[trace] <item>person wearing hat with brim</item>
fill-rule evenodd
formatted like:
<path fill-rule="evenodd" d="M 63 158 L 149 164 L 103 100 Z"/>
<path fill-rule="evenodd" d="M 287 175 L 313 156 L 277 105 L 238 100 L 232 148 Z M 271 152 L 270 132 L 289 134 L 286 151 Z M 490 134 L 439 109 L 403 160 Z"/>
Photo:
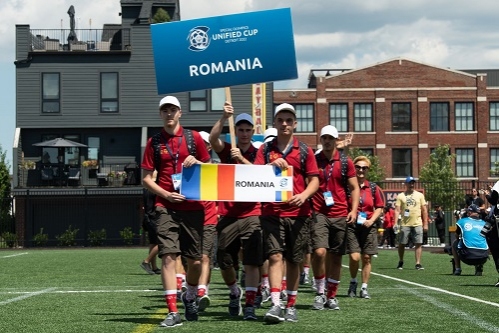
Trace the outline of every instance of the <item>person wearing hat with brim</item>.
<path fill-rule="evenodd" d="M 440 243 L 440 247 L 445 247 L 445 214 L 441 205 L 439 204 L 435 204 L 434 207 L 434 211 L 431 223 L 434 223 Z"/>
<path fill-rule="evenodd" d="M 261 223 L 260 224 L 261 207 L 260 203 L 250 202 L 225 202 L 221 201 L 218 206 L 220 218 L 217 228 L 218 236 L 218 247 L 217 256 L 222 276 L 229 289 L 229 302 L 228 311 L 230 316 L 238 316 L 243 311 L 243 320 L 257 320 L 255 312 L 257 291 L 260 279 L 259 267 L 263 265 L 263 245 Z M 234 115 L 234 107 L 230 104 L 225 102 L 223 115 L 215 124 L 210 133 L 210 141 L 213 149 L 218 155 L 222 163 L 231 164 L 253 164 L 258 150 L 252 145 L 252 139 L 254 132 L 254 124 L 252 116 L 246 113 L 239 114 L 235 119 L 236 148 L 231 148 L 231 143 L 222 141 L 220 138 L 225 122 Z M 242 248 L 245 277 L 245 302 L 244 311 L 241 306 L 242 290 L 238 285 L 235 268 L 238 264 L 238 255 L 240 247 Z"/>
<path fill-rule="evenodd" d="M 284 321 L 297 322 L 296 302 L 300 275 L 300 265 L 304 257 L 304 252 L 309 236 L 309 217 L 311 213 L 311 208 L 308 200 L 319 188 L 318 170 L 312 149 L 299 141 L 294 136 L 294 131 L 297 126 L 296 112 L 293 106 L 287 103 L 282 103 L 275 108 L 273 125 L 277 130 L 277 137 L 259 149 L 254 164 L 261 165 L 272 165 L 283 170 L 293 167 L 293 195 L 287 202 L 270 202 L 262 204 L 262 211 L 261 222 L 264 234 L 269 262 L 269 276 L 272 305 L 264 317 L 265 322 L 278 323 Z M 287 295 L 287 303 L 283 312 L 280 305 L 281 287 L 283 275 L 283 257 L 286 261 Z M 302 167 L 301 152 L 304 147 L 308 150 Z"/>
<path fill-rule="evenodd" d="M 312 199 L 315 213 L 315 220 L 311 227 L 312 248 L 313 252 L 312 261 L 314 276 L 314 282 L 317 293 L 311 308 L 318 311 L 326 308 L 332 310 L 340 310 L 339 303 L 336 297 L 340 281 L 342 265 L 342 257 L 346 254 L 347 232 L 347 226 L 356 222 L 358 210 L 360 191 L 356 175 L 356 170 L 352 160 L 337 149 L 339 135 L 335 126 L 327 125 L 320 130 L 321 153 L 314 155 L 319 168 L 320 189 L 314 194 Z M 350 194 L 350 203 L 348 196 L 348 190 Z"/>
<path fill-rule="evenodd" d="M 180 177 L 182 168 L 188 168 L 196 164 L 210 161 L 210 157 L 203 140 L 199 133 L 191 130 L 192 137 L 196 146 L 195 156 L 191 155 L 180 119 L 182 114 L 181 105 L 177 98 L 173 96 L 166 96 L 159 102 L 159 115 L 163 123 L 158 148 L 152 137 L 147 141 L 141 166 L 143 173 L 143 185 L 156 195 L 156 220 L 159 251 L 158 255 L 162 261 L 162 279 L 165 297 L 169 312 L 164 320 L 160 325 L 166 327 L 173 327 L 183 325 L 176 304 L 177 293 L 176 260 L 178 252 L 187 260 L 189 268 L 186 275 L 187 291 L 181 295 L 185 310 L 185 317 L 187 321 L 198 321 L 198 309 L 196 301 L 197 287 L 201 271 L 203 225 L 205 216 L 203 202 L 186 200 L 185 196 L 181 195 L 178 190 Z M 153 181 L 153 171 L 158 170 L 158 182 Z"/>
<path fill-rule="evenodd" d="M 428 219 L 427 204 L 423 194 L 415 189 L 415 180 L 412 176 L 408 176 L 405 180 L 405 191 L 400 193 L 397 197 L 395 205 L 395 222 L 400 225 L 398 250 L 399 258 L 397 269 L 403 269 L 405 248 L 410 238 L 414 241 L 415 249 L 415 267 L 418 271 L 424 269 L 421 263 L 423 236 L 423 232 L 428 230 Z M 399 216 L 401 217 L 399 221 Z"/>

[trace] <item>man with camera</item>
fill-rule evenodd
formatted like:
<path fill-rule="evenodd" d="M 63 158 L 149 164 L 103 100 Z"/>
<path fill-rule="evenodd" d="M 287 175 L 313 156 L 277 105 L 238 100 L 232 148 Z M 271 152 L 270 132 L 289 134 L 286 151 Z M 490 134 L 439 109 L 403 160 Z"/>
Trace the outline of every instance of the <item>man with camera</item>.
<path fill-rule="evenodd" d="M 486 224 L 487 223 L 480 218 L 480 207 L 474 204 L 468 205 L 468 216 L 457 221 L 456 226 L 456 239 L 452 245 L 452 252 L 455 266 L 454 275 L 461 275 L 461 261 L 468 265 L 475 265 L 475 276 L 481 276 L 483 271 L 483 265 L 488 259 L 488 247 L 484 232 Z"/>
<path fill-rule="evenodd" d="M 499 230 L 497 224 L 499 220 L 499 209 L 497 206 L 499 199 L 499 180 L 494 186 L 490 188 L 490 195 L 485 196 L 491 207 L 490 212 L 485 218 L 485 224 L 481 231 L 481 235 L 485 237 L 491 254 L 492 254 L 495 266 L 498 273 L 499 273 Z M 499 287 L 499 280 L 495 285 L 495 287 Z"/>

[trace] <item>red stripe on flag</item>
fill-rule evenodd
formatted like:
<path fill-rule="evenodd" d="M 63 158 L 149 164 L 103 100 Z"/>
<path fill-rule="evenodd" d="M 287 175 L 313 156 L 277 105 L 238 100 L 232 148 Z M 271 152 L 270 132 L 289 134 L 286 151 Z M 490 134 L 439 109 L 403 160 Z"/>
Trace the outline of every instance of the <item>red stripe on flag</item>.
<path fill-rule="evenodd" d="M 234 184 L 235 174 L 235 165 L 230 165 L 218 164 L 218 174 L 217 178 L 218 184 L 218 200 L 224 201 L 225 200 L 234 200 L 235 190 Z"/>

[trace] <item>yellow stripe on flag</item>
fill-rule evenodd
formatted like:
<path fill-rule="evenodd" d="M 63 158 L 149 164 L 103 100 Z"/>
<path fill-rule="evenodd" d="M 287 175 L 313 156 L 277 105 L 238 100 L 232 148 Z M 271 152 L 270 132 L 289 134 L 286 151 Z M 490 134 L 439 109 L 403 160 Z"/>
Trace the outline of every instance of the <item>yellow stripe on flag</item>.
<path fill-rule="evenodd" d="M 200 182 L 202 185 L 200 191 L 200 196 L 201 200 L 218 200 L 218 166 L 215 164 L 211 165 L 206 163 L 201 169 L 200 178 Z"/>

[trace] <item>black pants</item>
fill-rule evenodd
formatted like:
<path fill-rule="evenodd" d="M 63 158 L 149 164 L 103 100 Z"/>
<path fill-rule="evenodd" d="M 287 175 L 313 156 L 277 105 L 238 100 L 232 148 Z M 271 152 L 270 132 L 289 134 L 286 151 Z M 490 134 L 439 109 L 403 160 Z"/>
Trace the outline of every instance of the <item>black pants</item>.
<path fill-rule="evenodd" d="M 386 228 L 383 233 L 382 239 L 380 243 L 379 242 L 379 246 L 383 246 L 383 244 L 384 244 L 386 240 L 387 242 L 390 247 L 395 247 L 395 234 L 393 228 Z"/>
<path fill-rule="evenodd" d="M 490 253 L 492 254 L 494 262 L 497 272 L 499 272 L 499 237 L 498 233 L 497 226 L 493 226 L 492 228 L 487 234 L 486 240 L 489 247 Z"/>
<path fill-rule="evenodd" d="M 437 234 L 440 241 L 440 244 L 445 244 L 445 226 L 444 226 L 441 228 L 440 229 L 437 225 L 436 231 L 437 229 Z"/>

